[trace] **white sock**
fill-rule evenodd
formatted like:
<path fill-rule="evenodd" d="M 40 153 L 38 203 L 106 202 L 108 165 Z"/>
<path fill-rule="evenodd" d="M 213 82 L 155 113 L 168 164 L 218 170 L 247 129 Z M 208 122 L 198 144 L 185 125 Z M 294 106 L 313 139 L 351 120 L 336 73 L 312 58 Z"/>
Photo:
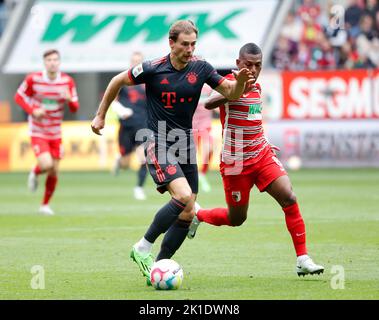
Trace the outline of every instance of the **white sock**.
<path fill-rule="evenodd" d="M 153 243 L 151 243 L 148 241 L 143 237 L 142 237 L 139 242 L 137 242 L 134 246 L 135 249 L 140 252 L 145 253 L 150 253 Z"/>

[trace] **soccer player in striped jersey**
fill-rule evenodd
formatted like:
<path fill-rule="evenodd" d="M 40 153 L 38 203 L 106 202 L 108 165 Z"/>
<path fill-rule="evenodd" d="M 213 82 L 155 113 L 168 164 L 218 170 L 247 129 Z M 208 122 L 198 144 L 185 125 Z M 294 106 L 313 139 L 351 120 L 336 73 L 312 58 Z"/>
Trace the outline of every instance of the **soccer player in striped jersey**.
<path fill-rule="evenodd" d="M 162 193 L 169 191 L 171 198 L 156 214 L 151 224 L 145 234 L 132 248 L 131 257 L 137 264 L 149 284 L 149 274 L 154 261 L 151 251 L 153 244 L 160 235 L 165 233 L 161 244 L 161 248 L 156 260 L 167 259 L 171 258 L 180 247 L 187 235 L 189 226 L 194 216 L 194 205 L 198 189 L 198 172 L 192 132 L 192 118 L 198 103 L 203 85 L 206 83 L 219 92 L 230 99 L 239 97 L 245 88 L 253 79 L 250 71 L 245 68 L 235 72 L 235 80 L 228 80 L 218 74 L 214 68 L 204 60 L 196 58 L 193 54 L 196 46 L 198 31 L 195 25 L 189 20 L 179 20 L 172 25 L 169 31 L 169 37 L 170 53 L 159 59 L 144 62 L 115 76 L 109 83 L 91 126 L 94 133 L 100 134 L 100 130 L 104 127 L 107 110 L 123 85 L 135 85 L 145 83 L 147 100 L 147 120 L 149 132 L 146 136 L 145 151 L 149 171 L 157 186 L 157 190 Z"/>
<path fill-rule="evenodd" d="M 61 137 L 61 124 L 63 120 L 65 105 L 67 104 L 71 112 L 76 112 L 79 108 L 79 103 L 75 83 L 73 79 L 68 75 L 60 71 L 60 53 L 54 49 L 50 49 L 43 53 L 44 70 L 40 72 L 29 73 L 19 87 L 14 97 L 17 104 L 28 114 L 29 132 L 31 139 L 31 144 L 34 152 L 37 158 L 37 164 L 31 171 L 28 178 L 28 187 L 33 192 L 37 190 L 39 175 L 46 173 L 45 190 L 42 203 L 39 209 L 40 213 L 47 215 L 53 215 L 54 211 L 50 208 L 49 203 L 57 185 L 58 177 L 58 165 L 63 156 L 63 147 Z"/>
<path fill-rule="evenodd" d="M 233 226 L 241 226 L 247 217 L 250 191 L 255 184 L 261 192 L 267 192 L 279 203 L 284 213 L 287 228 L 292 238 L 297 257 L 296 270 L 299 276 L 309 274 L 319 274 L 324 271 L 324 267 L 314 263 L 307 253 L 305 225 L 289 178 L 286 172 L 265 136 L 262 124 L 262 113 L 261 86 L 256 82 L 262 67 L 262 51 L 255 43 L 247 43 L 240 49 L 239 56 L 236 62 L 238 68 L 248 68 L 254 76 L 254 84 L 246 88 L 244 93 L 236 100 L 227 99 L 218 93 L 213 93 L 205 104 L 206 109 L 212 109 L 220 107 L 220 118 L 223 129 L 223 142 L 220 167 L 220 171 L 223 181 L 226 200 L 228 208 L 201 209 L 196 203 L 196 213 L 189 230 L 188 237 L 193 239 L 200 222 L 204 222 L 218 226 L 224 225 Z M 226 75 L 226 79 L 233 79 L 233 74 Z"/>

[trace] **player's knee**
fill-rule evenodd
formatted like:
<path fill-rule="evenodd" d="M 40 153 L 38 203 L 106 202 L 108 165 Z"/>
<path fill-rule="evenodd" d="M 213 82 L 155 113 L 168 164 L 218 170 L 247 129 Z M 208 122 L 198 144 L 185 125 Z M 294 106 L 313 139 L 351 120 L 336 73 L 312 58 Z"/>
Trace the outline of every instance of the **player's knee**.
<path fill-rule="evenodd" d="M 192 192 L 191 189 L 184 189 L 174 195 L 175 196 L 173 197 L 179 201 L 184 204 L 188 204 L 191 200 L 192 196 Z"/>
<path fill-rule="evenodd" d="M 49 172 L 50 173 L 53 169 L 54 171 L 54 166 L 52 161 L 45 161 L 39 164 L 41 170 L 45 172 Z"/>
<path fill-rule="evenodd" d="M 233 215 L 229 216 L 229 218 L 231 226 L 236 226 L 234 227 L 240 226 L 246 221 L 247 217 L 247 215 L 243 214 L 245 215 Z"/>
<path fill-rule="evenodd" d="M 288 194 L 288 196 L 284 199 L 282 207 L 287 207 L 292 205 L 296 203 L 297 202 L 297 198 L 294 192 L 292 192 Z"/>

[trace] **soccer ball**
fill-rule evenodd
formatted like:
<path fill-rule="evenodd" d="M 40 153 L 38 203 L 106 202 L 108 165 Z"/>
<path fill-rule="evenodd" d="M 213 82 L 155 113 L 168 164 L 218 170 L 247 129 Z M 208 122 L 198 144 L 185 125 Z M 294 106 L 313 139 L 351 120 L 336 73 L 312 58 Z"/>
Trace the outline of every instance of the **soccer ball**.
<path fill-rule="evenodd" d="M 150 276 L 150 280 L 152 285 L 155 289 L 162 290 L 174 290 L 179 289 L 182 283 L 183 277 L 183 271 L 180 265 L 175 261 L 171 259 L 163 259 L 154 263 L 151 269 Z"/>
<path fill-rule="evenodd" d="M 300 169 L 302 165 L 302 161 L 301 158 L 295 155 L 294 155 L 290 157 L 289 157 L 287 161 L 287 167 L 291 170 L 296 171 Z"/>

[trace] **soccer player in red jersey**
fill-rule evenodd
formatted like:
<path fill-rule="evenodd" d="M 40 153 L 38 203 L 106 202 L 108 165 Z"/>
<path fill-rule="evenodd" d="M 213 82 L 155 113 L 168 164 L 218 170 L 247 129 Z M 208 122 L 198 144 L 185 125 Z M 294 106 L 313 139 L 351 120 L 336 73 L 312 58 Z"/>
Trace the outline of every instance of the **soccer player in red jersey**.
<path fill-rule="evenodd" d="M 40 213 L 47 215 L 53 215 L 54 211 L 49 207 L 49 202 L 55 190 L 58 179 L 58 169 L 59 161 L 63 156 L 63 147 L 61 139 L 61 124 L 63 119 L 66 102 L 71 112 L 76 112 L 79 108 L 79 103 L 75 84 L 73 79 L 66 74 L 60 71 L 60 53 L 54 49 L 50 49 L 43 54 L 44 70 L 40 72 L 36 72 L 28 74 L 18 89 L 14 97 L 17 104 L 27 112 L 29 125 L 29 132 L 31 139 L 31 144 L 34 152 L 37 158 L 37 164 L 31 171 L 28 178 L 28 186 L 31 191 L 36 191 L 38 184 L 38 175 L 46 173 L 47 175 L 45 186 L 45 190 L 43 200 L 39 209 Z"/>
<path fill-rule="evenodd" d="M 255 184 L 261 192 L 267 192 L 278 202 L 284 212 L 286 224 L 294 245 L 297 257 L 296 269 L 299 276 L 309 274 L 319 274 L 324 271 L 324 267 L 314 263 L 307 253 L 305 225 L 288 175 L 272 149 L 273 148 L 265 137 L 262 123 L 261 86 L 256 82 L 262 67 L 262 51 L 256 44 L 248 43 L 241 48 L 236 63 L 238 68 L 246 68 L 251 71 L 255 79 L 254 84 L 247 88 L 238 100 L 229 100 L 217 93 L 212 94 L 205 104 L 206 109 L 220 108 L 220 118 L 223 129 L 223 141 L 220 170 L 223 181 L 226 200 L 228 208 L 201 209 L 197 204 L 197 212 L 188 232 L 188 238 L 194 238 L 199 222 L 204 222 L 218 226 L 224 225 L 233 226 L 239 226 L 246 220 L 249 203 L 249 195 L 252 188 Z M 229 74 L 226 78 L 233 79 L 233 75 Z"/>

